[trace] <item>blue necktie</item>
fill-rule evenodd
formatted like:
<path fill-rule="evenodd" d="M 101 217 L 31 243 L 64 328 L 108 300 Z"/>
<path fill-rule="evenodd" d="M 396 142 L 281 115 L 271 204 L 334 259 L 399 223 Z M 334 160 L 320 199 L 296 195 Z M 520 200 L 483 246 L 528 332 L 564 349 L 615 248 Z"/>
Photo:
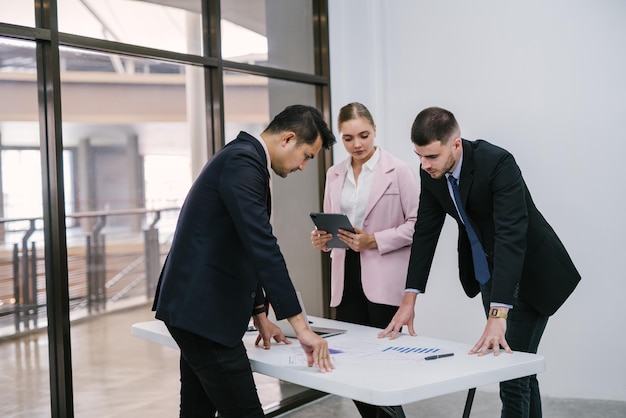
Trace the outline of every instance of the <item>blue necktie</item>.
<path fill-rule="evenodd" d="M 482 284 L 487 283 L 490 277 L 486 256 L 479 240 L 471 225 L 462 205 L 459 189 L 456 178 L 451 175 L 448 176 L 448 180 L 452 187 L 453 194 L 455 199 L 458 211 L 463 221 L 471 246 L 474 269 L 476 279 Z"/>

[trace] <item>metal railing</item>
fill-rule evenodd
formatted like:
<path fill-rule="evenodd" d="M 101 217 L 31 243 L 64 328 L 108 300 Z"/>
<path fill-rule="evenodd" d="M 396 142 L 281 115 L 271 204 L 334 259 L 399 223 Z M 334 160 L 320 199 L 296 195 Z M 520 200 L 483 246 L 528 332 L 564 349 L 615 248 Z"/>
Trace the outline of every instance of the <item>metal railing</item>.
<path fill-rule="evenodd" d="M 101 313 L 117 302 L 132 297 L 144 302 L 153 297 L 161 267 L 161 260 L 168 249 L 179 207 L 168 207 L 157 209 L 136 209 L 83 212 L 66 215 L 79 223 L 85 220 L 86 227 L 71 227 L 67 229 L 68 243 L 68 283 L 70 291 L 70 307 L 73 317 L 87 316 Z M 42 229 L 36 226 L 41 223 L 42 218 L 0 218 L 0 225 L 5 236 L 11 236 L 0 249 L 0 337 L 25 333 L 46 326 L 45 267 L 43 258 L 44 251 L 39 250 L 37 236 L 41 237 Z M 140 217 L 144 225 L 142 234 L 137 226 L 107 226 L 107 221 L 116 216 L 131 216 Z M 6 226 L 10 223 L 28 221 L 29 228 L 11 232 Z M 159 229 L 162 225 L 163 216 L 172 223 L 165 226 L 166 240 L 159 242 Z M 9 243 L 10 239 L 21 241 Z M 84 244 L 79 243 L 84 235 Z"/>

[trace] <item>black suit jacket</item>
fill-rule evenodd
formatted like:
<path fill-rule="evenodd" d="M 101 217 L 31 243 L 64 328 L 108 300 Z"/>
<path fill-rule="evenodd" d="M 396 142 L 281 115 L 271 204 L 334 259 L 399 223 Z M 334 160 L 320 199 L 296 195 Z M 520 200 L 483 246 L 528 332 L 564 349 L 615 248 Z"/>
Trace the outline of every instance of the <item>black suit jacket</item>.
<path fill-rule="evenodd" d="M 237 138 L 228 144 L 207 163 L 192 186 L 181 209 L 172 245 L 161 273 L 154 303 L 157 318 L 169 325 L 186 330 L 227 346 L 233 346 L 240 342 L 247 328 L 254 306 L 264 303 L 266 293 L 279 319 L 299 314 L 301 310 L 283 258 L 270 224 L 270 193 L 266 154 L 259 140 L 241 131 Z"/>
<path fill-rule="evenodd" d="M 509 152 L 482 140 L 472 141 L 463 140 L 463 159 L 459 185 L 462 203 L 487 255 L 492 278 L 490 282 L 493 301 L 514 305 L 520 297 L 544 315 L 552 315 L 564 302 L 579 282 L 580 276 L 562 243 L 554 231 L 535 206 L 514 158 Z M 448 189 L 446 178 L 434 179 L 421 169 L 421 195 L 407 278 L 407 286 L 424 292 L 438 239 L 447 213 L 455 218 L 459 227 L 458 249 L 460 280 L 467 295 L 473 297 L 479 293 L 479 283 L 475 280 L 470 244 L 465 230 Z"/>

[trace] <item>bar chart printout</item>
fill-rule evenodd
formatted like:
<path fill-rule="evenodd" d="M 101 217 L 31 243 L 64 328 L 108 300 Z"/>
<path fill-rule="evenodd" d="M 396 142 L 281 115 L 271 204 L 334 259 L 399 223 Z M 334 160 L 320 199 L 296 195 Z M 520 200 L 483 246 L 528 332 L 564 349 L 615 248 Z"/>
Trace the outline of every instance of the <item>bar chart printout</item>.
<path fill-rule="evenodd" d="M 340 362 L 354 360 L 361 361 L 365 360 L 370 361 L 388 361 L 411 362 L 423 360 L 428 356 L 441 354 L 445 352 L 442 348 L 434 346 L 421 346 L 381 345 L 368 345 L 364 344 L 357 348 L 354 348 L 350 351 L 346 349 L 342 354 L 332 356 Z"/>
<path fill-rule="evenodd" d="M 410 353 L 427 354 L 432 354 L 437 353 L 441 349 L 430 347 L 412 347 L 392 346 L 388 346 L 381 351 L 385 352 L 396 353 L 406 354 Z"/>
<path fill-rule="evenodd" d="M 410 361 L 421 360 L 428 356 L 440 354 L 444 352 L 440 347 L 436 347 L 422 346 L 424 347 L 387 345 L 374 344 L 362 341 L 352 341 L 342 344 L 338 341 L 335 342 L 331 341 L 329 345 L 329 349 L 333 363 L 340 364 L 344 363 L 368 361 Z M 290 349 L 290 357 L 282 364 L 289 365 L 299 365 L 306 364 L 306 357 L 301 348 L 292 346 Z"/>
<path fill-rule="evenodd" d="M 425 347 L 403 346 L 388 346 L 383 348 L 376 357 L 380 359 L 388 360 L 418 360 L 423 359 L 427 356 L 442 353 L 441 349 L 437 347 Z"/>

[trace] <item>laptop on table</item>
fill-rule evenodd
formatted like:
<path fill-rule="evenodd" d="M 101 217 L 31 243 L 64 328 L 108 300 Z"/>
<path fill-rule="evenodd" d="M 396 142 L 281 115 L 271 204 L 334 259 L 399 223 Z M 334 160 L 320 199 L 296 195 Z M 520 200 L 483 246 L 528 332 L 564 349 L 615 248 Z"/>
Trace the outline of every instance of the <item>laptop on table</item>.
<path fill-rule="evenodd" d="M 310 330 L 324 338 L 342 334 L 348 331 L 344 329 L 330 328 L 326 327 L 312 326 L 307 316 L 304 304 L 300 293 L 298 290 L 296 294 L 302 310 L 302 314 Z M 277 320 L 274 311 L 270 305 L 267 313 L 268 319 L 278 326 L 286 337 L 296 338 L 295 332 L 287 319 Z"/>

